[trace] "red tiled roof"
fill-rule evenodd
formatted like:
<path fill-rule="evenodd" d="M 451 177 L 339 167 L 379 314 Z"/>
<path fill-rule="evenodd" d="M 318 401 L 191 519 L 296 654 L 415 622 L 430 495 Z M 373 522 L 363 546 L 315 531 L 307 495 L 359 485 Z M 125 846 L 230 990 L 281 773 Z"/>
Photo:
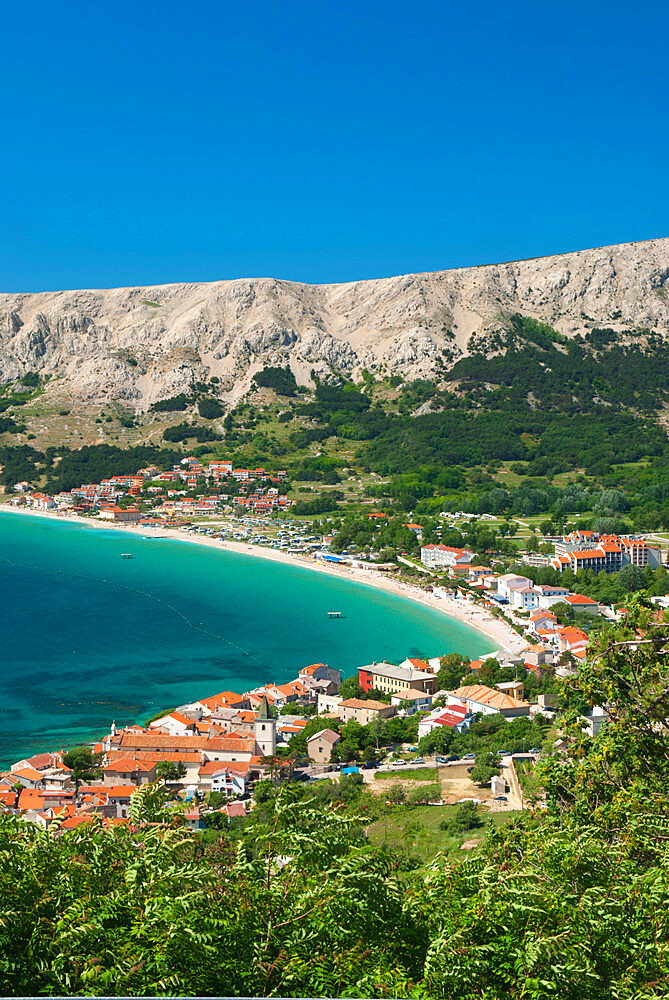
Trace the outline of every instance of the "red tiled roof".
<path fill-rule="evenodd" d="M 109 798 L 129 797 L 138 790 L 138 786 L 132 785 L 117 785 L 106 788 L 106 791 Z"/>
<path fill-rule="evenodd" d="M 365 709 L 377 711 L 385 709 L 389 707 L 386 703 L 378 702 L 379 701 L 350 698 L 339 703 L 339 708 L 343 707 L 357 709 Z"/>
<path fill-rule="evenodd" d="M 525 703 L 517 699 L 498 691 L 496 691 L 484 685 L 469 685 L 457 689 L 450 693 L 456 697 L 466 700 L 470 700 L 483 705 L 500 710 L 518 708 L 523 707 Z"/>
<path fill-rule="evenodd" d="M 173 735 L 147 734 L 143 733 L 137 734 L 123 732 L 121 739 L 121 747 L 131 748 L 144 749 L 157 749 L 162 748 L 176 750 L 193 750 L 200 749 L 205 745 L 207 737 L 189 734 Z"/>
<path fill-rule="evenodd" d="M 103 771 L 127 773 L 138 772 L 147 772 L 153 769 L 153 763 L 127 755 L 116 759 L 103 767 Z"/>

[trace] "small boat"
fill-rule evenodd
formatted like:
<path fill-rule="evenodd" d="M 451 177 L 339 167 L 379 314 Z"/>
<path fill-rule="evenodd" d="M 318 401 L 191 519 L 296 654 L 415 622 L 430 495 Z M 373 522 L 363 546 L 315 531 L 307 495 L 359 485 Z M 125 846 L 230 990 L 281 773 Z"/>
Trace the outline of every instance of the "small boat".
<path fill-rule="evenodd" d="M 340 611 L 330 611 L 327 613 L 329 618 L 341 618 L 344 614 Z"/>
<path fill-rule="evenodd" d="M 132 559 L 133 557 L 131 553 L 122 553 L 121 558 L 124 559 Z"/>

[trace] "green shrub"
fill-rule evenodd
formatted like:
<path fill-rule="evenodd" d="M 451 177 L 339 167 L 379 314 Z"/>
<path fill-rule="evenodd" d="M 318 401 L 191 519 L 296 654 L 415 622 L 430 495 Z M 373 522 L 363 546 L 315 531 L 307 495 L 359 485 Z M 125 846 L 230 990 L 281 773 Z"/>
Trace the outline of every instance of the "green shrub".
<path fill-rule="evenodd" d="M 210 398 L 203 398 L 198 403 L 198 409 L 200 416 L 207 420 L 215 419 L 223 415 L 224 410 L 222 406 L 217 400 Z"/>

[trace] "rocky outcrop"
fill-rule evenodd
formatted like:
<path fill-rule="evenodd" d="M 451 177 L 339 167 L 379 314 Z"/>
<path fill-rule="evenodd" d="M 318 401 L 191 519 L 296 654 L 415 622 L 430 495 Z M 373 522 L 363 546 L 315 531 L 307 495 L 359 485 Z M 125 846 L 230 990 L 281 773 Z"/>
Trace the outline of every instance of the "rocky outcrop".
<path fill-rule="evenodd" d="M 248 386 L 250 377 L 266 364 L 290 365 L 300 383 L 308 381 L 310 372 L 358 374 L 363 368 L 379 373 L 396 373 L 408 378 L 446 375 L 449 365 L 467 352 L 472 334 L 479 340 L 504 327 L 508 315 L 518 312 L 546 322 L 570 337 L 596 326 L 609 326 L 623 335 L 646 328 L 669 333 L 669 240 L 661 239 L 501 264 L 333 285 L 314 286 L 270 279 L 255 279 L 103 290 L 0 295 L 0 381 L 12 380 L 30 370 L 59 378 L 50 384 L 50 392 L 65 391 L 72 400 L 90 403 L 121 402 L 143 412 L 155 400 L 189 389 L 192 384 L 217 375 L 232 403 Z"/>

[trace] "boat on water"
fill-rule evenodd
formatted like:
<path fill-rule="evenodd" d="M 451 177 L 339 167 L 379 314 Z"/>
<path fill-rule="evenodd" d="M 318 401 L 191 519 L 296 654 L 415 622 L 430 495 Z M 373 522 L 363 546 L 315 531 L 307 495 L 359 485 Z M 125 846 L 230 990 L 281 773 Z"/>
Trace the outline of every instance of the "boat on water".
<path fill-rule="evenodd" d="M 343 617 L 343 613 L 340 611 L 330 611 L 327 613 L 329 618 L 339 618 Z"/>
<path fill-rule="evenodd" d="M 130 553 L 122 553 L 121 558 L 124 559 L 132 559 L 133 557 L 134 556 Z"/>

